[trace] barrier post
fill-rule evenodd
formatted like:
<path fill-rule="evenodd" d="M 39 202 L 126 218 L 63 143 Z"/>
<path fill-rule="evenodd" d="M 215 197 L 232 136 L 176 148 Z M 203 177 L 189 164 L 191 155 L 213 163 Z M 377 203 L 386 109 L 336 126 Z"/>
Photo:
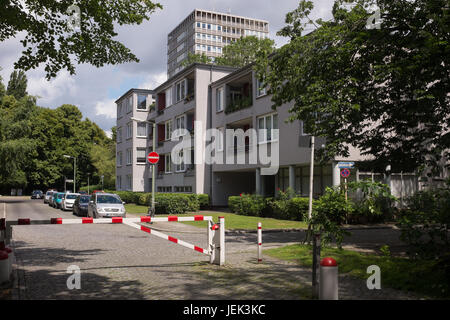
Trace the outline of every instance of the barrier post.
<path fill-rule="evenodd" d="M 262 260 L 262 223 L 260 222 L 258 222 L 257 230 L 257 234 L 258 250 L 258 262 L 261 262 Z"/>
<path fill-rule="evenodd" d="M 214 249 L 211 255 L 211 260 L 212 260 L 214 264 L 221 265 L 219 266 L 224 265 L 225 261 L 225 221 L 224 217 L 219 217 L 219 221 L 217 225 L 213 225 L 213 228 L 212 228 L 214 232 L 213 237 L 213 245 Z M 214 228 L 216 226 L 218 226 L 218 228 Z"/>
<path fill-rule="evenodd" d="M 208 240 L 207 248 L 210 255 L 210 262 L 211 264 L 214 263 L 215 257 L 215 249 L 213 240 L 215 232 L 214 227 L 213 229 L 214 224 L 212 220 L 208 220 L 207 235 L 207 242 Z"/>
<path fill-rule="evenodd" d="M 321 300 L 338 300 L 338 266 L 336 261 L 332 258 L 326 257 L 321 261 L 320 266 L 320 278 L 319 285 L 320 283 L 319 298 Z"/>

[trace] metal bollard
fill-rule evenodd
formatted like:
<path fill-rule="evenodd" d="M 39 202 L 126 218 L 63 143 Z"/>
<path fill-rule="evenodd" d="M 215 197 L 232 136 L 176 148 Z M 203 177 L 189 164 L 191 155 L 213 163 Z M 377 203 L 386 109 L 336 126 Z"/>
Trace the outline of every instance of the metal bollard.
<path fill-rule="evenodd" d="M 257 234 L 258 250 L 258 262 L 261 262 L 262 260 L 262 223 L 260 222 L 258 222 L 257 230 Z"/>
<path fill-rule="evenodd" d="M 333 258 L 327 257 L 322 260 L 320 264 L 319 297 L 320 300 L 338 300 L 338 264 Z"/>

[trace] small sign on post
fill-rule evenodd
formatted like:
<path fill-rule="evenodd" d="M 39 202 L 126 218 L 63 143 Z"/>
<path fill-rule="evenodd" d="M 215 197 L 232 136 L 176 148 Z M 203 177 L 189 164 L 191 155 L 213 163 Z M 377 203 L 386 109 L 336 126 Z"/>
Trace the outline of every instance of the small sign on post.
<path fill-rule="evenodd" d="M 154 164 L 158 163 L 159 159 L 159 154 L 156 152 L 150 152 L 148 155 L 147 160 L 148 158 L 149 163 Z"/>

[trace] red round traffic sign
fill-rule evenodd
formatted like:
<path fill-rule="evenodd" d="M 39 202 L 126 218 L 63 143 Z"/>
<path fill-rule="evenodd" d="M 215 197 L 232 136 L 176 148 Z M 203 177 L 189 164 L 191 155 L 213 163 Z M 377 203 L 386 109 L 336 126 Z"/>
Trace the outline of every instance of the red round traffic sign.
<path fill-rule="evenodd" d="M 159 154 L 156 152 L 150 152 L 148 155 L 148 161 L 152 164 L 154 164 L 158 163 L 159 159 Z"/>
<path fill-rule="evenodd" d="M 341 170 L 341 175 L 344 179 L 345 178 L 349 177 L 350 173 L 350 170 L 347 168 L 345 168 Z"/>

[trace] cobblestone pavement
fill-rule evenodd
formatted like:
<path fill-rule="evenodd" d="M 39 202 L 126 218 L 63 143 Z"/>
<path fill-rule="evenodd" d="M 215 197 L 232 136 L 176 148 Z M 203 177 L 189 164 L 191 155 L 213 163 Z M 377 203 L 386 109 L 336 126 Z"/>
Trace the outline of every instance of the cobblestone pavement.
<path fill-rule="evenodd" d="M 15 290 L 14 298 L 21 299 L 306 299 L 311 298 L 311 270 L 292 263 L 265 256 L 263 263 L 256 263 L 256 234 L 228 234 L 226 246 L 226 265 L 222 267 L 208 264 L 209 257 L 124 225 L 43 225 L 39 226 L 14 226 L 14 243 L 17 261 L 16 267 L 19 290 Z M 416 296 L 385 288 L 371 291 L 366 288 L 365 281 L 344 275 L 339 278 L 339 299 L 416 299 Z M 152 228 L 164 230 L 178 230 L 168 234 L 206 248 L 206 230 L 198 232 L 199 228 L 177 223 L 153 223 Z M 268 233 L 264 235 L 264 248 L 275 247 L 295 243 L 302 239 L 299 233 Z M 77 265 L 81 270 L 81 290 L 68 290 L 66 283 L 69 276 L 66 269 L 72 265 Z"/>

